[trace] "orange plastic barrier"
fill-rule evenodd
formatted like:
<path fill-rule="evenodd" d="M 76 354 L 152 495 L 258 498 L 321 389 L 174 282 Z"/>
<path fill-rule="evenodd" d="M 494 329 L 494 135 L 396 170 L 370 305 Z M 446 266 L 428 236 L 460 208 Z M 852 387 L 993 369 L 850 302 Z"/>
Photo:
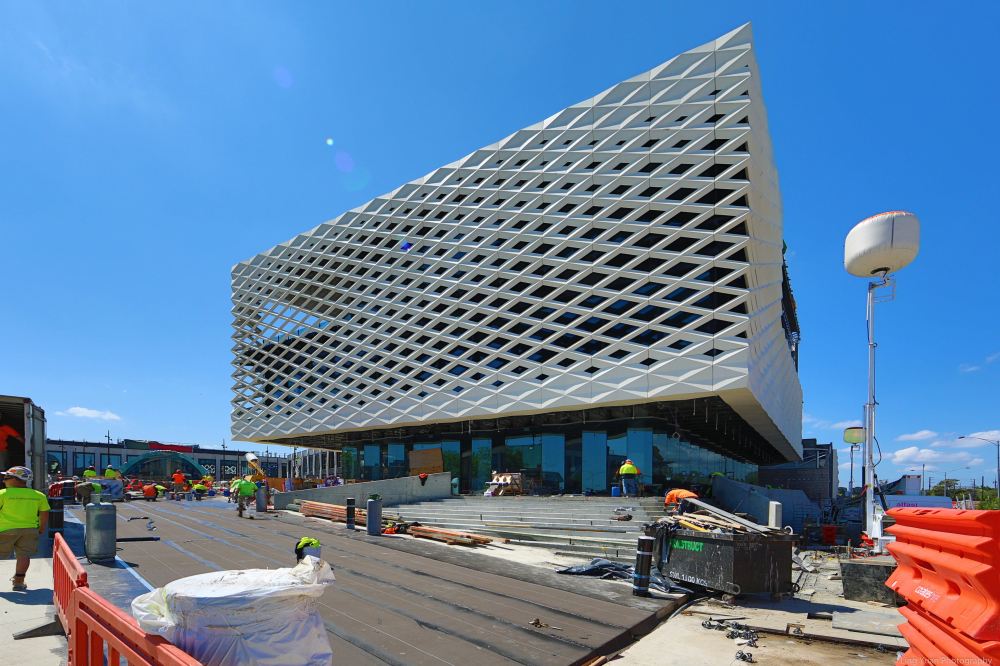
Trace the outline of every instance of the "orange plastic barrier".
<path fill-rule="evenodd" d="M 983 511 L 917 508 L 899 508 L 888 511 L 897 523 L 887 530 L 896 537 L 896 542 L 887 546 L 899 566 L 885 584 L 907 599 L 910 605 L 977 642 L 1000 640 L 1000 511 Z"/>
<path fill-rule="evenodd" d="M 73 645 L 71 635 L 72 629 L 70 615 L 73 591 L 81 587 L 88 588 L 87 574 L 71 550 L 61 534 L 55 533 L 53 548 L 53 603 L 56 608 L 57 615 L 67 637 L 69 646 L 69 664 L 73 663 L 72 653 Z"/>
<path fill-rule="evenodd" d="M 896 662 L 897 666 L 990 666 L 1000 663 L 1000 643 L 993 641 L 977 642 L 955 631 L 929 615 L 911 606 L 898 609 L 908 621 L 898 626 L 903 638 L 910 644 L 910 649 Z"/>
<path fill-rule="evenodd" d="M 72 597 L 73 616 L 69 666 L 100 666 L 104 663 L 118 665 L 123 657 L 128 666 L 203 666 L 200 662 L 160 637 L 151 635 L 140 629 L 136 620 L 115 607 L 87 587 L 74 590 Z M 105 662 L 105 648 L 107 652 L 107 661 Z"/>
<path fill-rule="evenodd" d="M 68 666 L 101 666 L 106 663 L 118 666 L 123 657 L 129 666 L 203 666 L 200 662 L 160 637 L 150 635 L 140 629 L 136 620 L 112 605 L 88 587 L 87 574 L 60 534 L 56 534 L 53 549 L 53 601 L 67 637 L 68 645 Z"/>

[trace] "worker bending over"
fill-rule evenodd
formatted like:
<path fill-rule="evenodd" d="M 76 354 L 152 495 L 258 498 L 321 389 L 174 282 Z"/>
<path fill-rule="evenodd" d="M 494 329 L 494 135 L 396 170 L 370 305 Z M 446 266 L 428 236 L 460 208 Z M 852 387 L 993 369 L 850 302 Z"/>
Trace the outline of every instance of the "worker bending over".
<path fill-rule="evenodd" d="M 638 496 L 636 481 L 637 476 L 641 476 L 642 472 L 638 469 L 630 459 L 626 459 L 623 465 L 619 468 L 618 473 L 621 478 L 622 484 L 622 493 L 623 497 L 627 497 L 631 494 L 633 496 Z"/>
<path fill-rule="evenodd" d="M 143 496 L 146 501 L 151 501 L 155 502 L 157 497 L 157 490 L 155 486 L 151 483 L 142 487 Z"/>
<path fill-rule="evenodd" d="M 30 469 L 18 466 L 10 468 L 3 473 L 4 489 L 0 490 L 0 559 L 7 559 L 13 550 L 16 559 L 15 574 L 11 579 L 14 591 L 26 591 L 25 576 L 30 564 L 30 558 L 38 553 L 39 536 L 44 534 L 47 526 L 49 506 L 46 495 L 27 486 L 34 476 Z"/>
<path fill-rule="evenodd" d="M 673 504 L 676 511 L 677 515 L 683 515 L 686 503 L 681 500 L 692 498 L 698 498 L 698 494 L 682 488 L 676 488 L 666 492 L 664 503 L 664 511 L 669 513 L 671 509 L 670 505 Z"/>

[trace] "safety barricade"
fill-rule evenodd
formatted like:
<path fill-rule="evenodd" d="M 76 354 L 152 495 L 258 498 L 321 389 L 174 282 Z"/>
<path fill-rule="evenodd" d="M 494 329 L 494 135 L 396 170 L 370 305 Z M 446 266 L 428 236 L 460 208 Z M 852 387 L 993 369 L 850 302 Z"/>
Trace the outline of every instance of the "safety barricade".
<path fill-rule="evenodd" d="M 68 647 L 68 666 L 89 666 L 104 664 L 119 665 L 123 658 L 129 666 L 203 666 L 200 662 L 159 636 L 149 635 L 140 628 L 136 620 L 112 605 L 88 587 L 87 574 L 61 535 L 56 533 L 53 546 L 53 603 L 67 637 Z"/>
<path fill-rule="evenodd" d="M 105 664 L 120 665 L 122 658 L 130 666 L 202 666 L 201 662 L 187 654 L 161 637 L 148 634 L 139 627 L 137 621 L 109 603 L 90 589 L 81 587 L 74 590 L 72 597 L 73 615 L 69 666 L 87 666 Z"/>
<path fill-rule="evenodd" d="M 1000 663 L 1000 642 L 994 641 L 977 642 L 957 632 L 932 616 L 914 607 L 909 606 L 898 609 L 907 621 L 899 626 L 899 631 L 910 646 L 906 653 L 896 662 L 896 666 L 993 666 Z"/>
<path fill-rule="evenodd" d="M 53 603 L 56 607 L 57 615 L 68 637 L 72 626 L 68 614 L 70 608 L 72 591 L 80 587 L 88 587 L 87 574 L 60 533 L 54 536 L 53 551 Z"/>
<path fill-rule="evenodd" d="M 1000 511 L 983 511 L 919 508 L 894 508 L 887 513 L 897 522 L 887 530 L 897 538 L 886 547 L 898 562 L 898 567 L 885 584 L 906 599 L 910 605 L 977 642 L 1000 640 Z"/>

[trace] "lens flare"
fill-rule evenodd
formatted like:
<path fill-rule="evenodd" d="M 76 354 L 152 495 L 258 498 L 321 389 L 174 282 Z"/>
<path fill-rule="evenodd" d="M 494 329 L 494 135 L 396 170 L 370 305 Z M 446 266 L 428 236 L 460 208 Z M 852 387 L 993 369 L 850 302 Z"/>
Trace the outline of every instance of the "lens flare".
<path fill-rule="evenodd" d="M 351 173 L 354 169 L 354 160 L 351 155 L 343 151 L 338 151 L 335 155 L 335 163 L 337 168 L 344 173 Z"/>
<path fill-rule="evenodd" d="M 326 145 L 331 146 L 334 144 L 334 140 L 332 138 L 328 138 L 327 140 L 326 138 Z"/>
<path fill-rule="evenodd" d="M 362 189 L 368 184 L 371 179 L 371 173 L 366 167 L 358 167 L 349 172 L 341 175 L 341 180 L 345 189 L 349 191 L 358 191 Z"/>

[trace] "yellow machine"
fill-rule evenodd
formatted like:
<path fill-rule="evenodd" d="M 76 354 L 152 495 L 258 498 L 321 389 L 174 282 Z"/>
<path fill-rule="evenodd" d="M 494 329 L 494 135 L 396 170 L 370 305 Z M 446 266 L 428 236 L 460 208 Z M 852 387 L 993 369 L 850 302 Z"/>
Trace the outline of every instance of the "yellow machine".
<path fill-rule="evenodd" d="M 248 465 L 254 472 L 253 474 L 249 474 L 244 477 L 247 481 L 256 482 L 264 480 L 266 476 L 265 472 L 259 464 L 259 459 L 255 454 L 248 452 L 245 455 Z"/>

